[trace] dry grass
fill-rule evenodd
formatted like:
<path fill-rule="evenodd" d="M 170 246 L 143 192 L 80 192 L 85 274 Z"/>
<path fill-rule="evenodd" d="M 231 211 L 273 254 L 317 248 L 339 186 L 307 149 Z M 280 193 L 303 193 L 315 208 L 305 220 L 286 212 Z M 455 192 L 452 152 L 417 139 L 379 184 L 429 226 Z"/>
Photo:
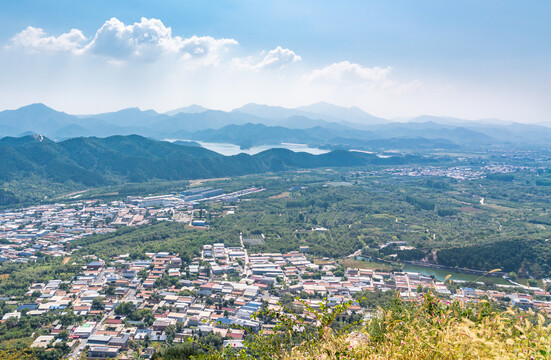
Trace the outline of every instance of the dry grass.
<path fill-rule="evenodd" d="M 511 309 L 504 311 L 497 310 L 490 303 L 482 302 L 476 304 L 442 301 L 430 294 L 425 294 L 423 300 L 416 302 L 403 302 L 398 298 L 385 310 L 380 308 L 377 315 L 366 323 L 362 329 L 351 333 L 334 331 L 329 325 L 349 307 L 345 303 L 331 308 L 323 304 L 318 311 L 305 305 L 306 313 L 315 318 L 318 325 L 313 329 L 308 329 L 298 316 L 277 311 L 268 311 L 265 315 L 278 320 L 278 334 L 269 336 L 258 334 L 252 336 L 245 349 L 238 351 L 227 347 L 223 352 L 212 351 L 196 356 L 195 359 L 214 360 L 230 359 L 241 360 L 307 360 L 314 359 L 323 360 L 338 359 L 357 360 L 362 359 L 393 360 L 518 359 L 551 359 L 551 319 L 547 316 L 532 312 L 521 312 Z M 176 357 L 161 357 L 160 360 L 176 359 Z"/>
<path fill-rule="evenodd" d="M 333 260 L 331 259 L 327 259 L 317 258 L 313 260 L 313 263 L 316 265 L 324 265 L 333 264 Z"/>
<path fill-rule="evenodd" d="M 220 181 L 231 180 L 231 178 L 227 177 L 224 177 L 220 178 L 216 178 L 200 179 L 190 180 L 190 187 L 194 187 L 198 186 L 203 185 L 204 182 L 216 181 Z"/>
<path fill-rule="evenodd" d="M 281 358 L 286 360 L 317 359 L 368 359 L 395 360 L 456 359 L 551 359 L 551 327 L 544 316 L 531 313 L 519 313 L 512 310 L 493 316 L 489 316 L 473 321 L 466 317 L 460 318 L 454 315 L 454 310 L 449 308 L 429 318 L 423 313 L 409 315 L 407 320 L 398 318 L 389 311 L 385 312 L 382 323 L 385 330 L 379 340 L 369 336 L 367 330 L 363 331 L 363 341 L 350 341 L 351 337 L 347 335 L 336 336 L 328 332 L 323 341 L 313 346 L 299 346 Z"/>
<path fill-rule="evenodd" d="M 345 259 L 340 259 L 336 262 L 348 268 L 361 269 L 367 269 L 385 271 L 389 271 L 392 269 L 389 265 L 381 263 L 357 260 L 352 258 L 343 258 Z"/>
<path fill-rule="evenodd" d="M 290 192 L 284 192 L 278 195 L 270 196 L 271 199 L 287 199 L 291 197 L 290 194 Z"/>

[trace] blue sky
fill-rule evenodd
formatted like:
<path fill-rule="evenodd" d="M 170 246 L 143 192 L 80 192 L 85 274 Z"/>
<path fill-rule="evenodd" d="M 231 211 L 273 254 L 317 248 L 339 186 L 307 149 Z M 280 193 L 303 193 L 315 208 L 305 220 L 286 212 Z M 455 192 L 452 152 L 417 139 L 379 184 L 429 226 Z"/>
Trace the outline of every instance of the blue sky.
<path fill-rule="evenodd" d="M 408 117 L 423 114 L 445 115 L 469 118 L 497 118 L 525 122 L 551 122 L 551 106 L 547 98 L 551 91 L 551 3 L 543 1 L 178 1 L 37 1 L 3 2 L 0 14 L 0 109 L 12 108 L 39 101 L 58 109 L 74 113 L 88 113 L 136 106 L 162 111 L 195 103 L 214 108 L 229 109 L 251 102 L 292 107 L 325 100 L 342 106 L 358 106 L 368 112 L 385 117 Z"/>

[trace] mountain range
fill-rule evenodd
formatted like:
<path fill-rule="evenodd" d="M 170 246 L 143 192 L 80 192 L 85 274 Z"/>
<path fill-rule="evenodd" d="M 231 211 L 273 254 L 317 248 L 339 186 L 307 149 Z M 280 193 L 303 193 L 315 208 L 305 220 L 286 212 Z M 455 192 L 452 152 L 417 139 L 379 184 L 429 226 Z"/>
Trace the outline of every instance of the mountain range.
<path fill-rule="evenodd" d="M 125 182 L 141 182 L 158 179 L 173 180 L 222 177 L 303 168 L 351 166 L 361 166 L 371 164 L 402 164 L 435 161 L 430 158 L 414 156 L 398 156 L 383 158 L 370 154 L 338 150 L 319 155 L 299 153 L 284 149 L 271 149 L 255 155 L 240 154 L 233 156 L 224 156 L 212 151 L 186 143 L 180 144 L 151 139 L 136 135 L 122 136 L 118 135 L 105 138 L 81 137 L 55 142 L 41 135 L 29 135 L 21 137 L 5 137 L 0 140 L 0 160 L 2 167 L 0 174 L 0 181 L 10 182 L 23 177 L 43 181 L 58 183 L 70 182 L 86 186 L 97 186 Z"/>
<path fill-rule="evenodd" d="M 137 134 L 157 139 L 180 139 L 213 142 L 225 142 L 238 145 L 244 148 L 260 145 L 275 145 L 285 142 L 296 142 L 329 149 L 387 150 L 449 149 L 464 146 L 487 146 L 499 144 L 548 144 L 551 139 L 551 128 L 535 125 L 502 122 L 494 119 L 482 120 L 477 122 L 448 117 L 420 116 L 408 122 L 394 122 L 370 115 L 358 108 L 345 108 L 325 103 L 319 103 L 294 109 L 254 104 L 249 104 L 229 112 L 209 109 L 194 105 L 164 113 L 136 108 L 129 108 L 114 112 L 89 115 L 73 115 L 54 110 L 42 104 L 33 104 L 14 110 L 0 111 L 0 137 L 41 134 L 56 141 L 78 137 L 102 137 Z"/>

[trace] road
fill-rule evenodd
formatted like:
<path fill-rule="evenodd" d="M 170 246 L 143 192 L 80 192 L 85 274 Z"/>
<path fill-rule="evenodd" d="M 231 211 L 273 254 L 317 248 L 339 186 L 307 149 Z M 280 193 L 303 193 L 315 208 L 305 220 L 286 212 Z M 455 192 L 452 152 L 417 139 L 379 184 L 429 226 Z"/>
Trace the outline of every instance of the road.
<path fill-rule="evenodd" d="M 249 258 L 248 253 L 244 246 L 242 233 L 240 233 L 240 240 L 241 246 L 244 252 L 245 260 L 244 265 L 244 269 L 246 278 L 248 278 L 250 276 L 251 272 L 250 273 Z"/>
<path fill-rule="evenodd" d="M 195 210 L 192 210 L 191 213 L 190 217 L 189 226 L 192 226 L 193 223 L 193 219 Z"/>
<path fill-rule="evenodd" d="M 408 296 L 411 300 L 411 298 L 412 291 L 409 279 L 409 275 L 407 273 L 406 275 L 406 281 L 408 289 Z"/>
<path fill-rule="evenodd" d="M 350 258 L 354 258 L 361 255 L 362 251 L 362 249 L 360 249 L 351 254 L 346 257 Z"/>

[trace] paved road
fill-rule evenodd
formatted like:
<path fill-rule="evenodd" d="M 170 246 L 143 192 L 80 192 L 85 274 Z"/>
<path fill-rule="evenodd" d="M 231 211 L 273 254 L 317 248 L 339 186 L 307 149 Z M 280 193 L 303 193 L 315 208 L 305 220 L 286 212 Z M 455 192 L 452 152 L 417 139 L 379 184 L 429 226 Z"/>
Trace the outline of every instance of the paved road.
<path fill-rule="evenodd" d="M 241 246 L 244 252 L 245 258 L 244 268 L 245 272 L 245 277 L 248 278 L 251 274 L 249 263 L 249 258 L 248 253 L 244 246 L 242 233 L 240 233 L 240 240 Z"/>
<path fill-rule="evenodd" d="M 193 219 L 195 210 L 194 208 L 191 212 L 189 224 L 189 226 L 192 226 L 193 222 Z"/>

